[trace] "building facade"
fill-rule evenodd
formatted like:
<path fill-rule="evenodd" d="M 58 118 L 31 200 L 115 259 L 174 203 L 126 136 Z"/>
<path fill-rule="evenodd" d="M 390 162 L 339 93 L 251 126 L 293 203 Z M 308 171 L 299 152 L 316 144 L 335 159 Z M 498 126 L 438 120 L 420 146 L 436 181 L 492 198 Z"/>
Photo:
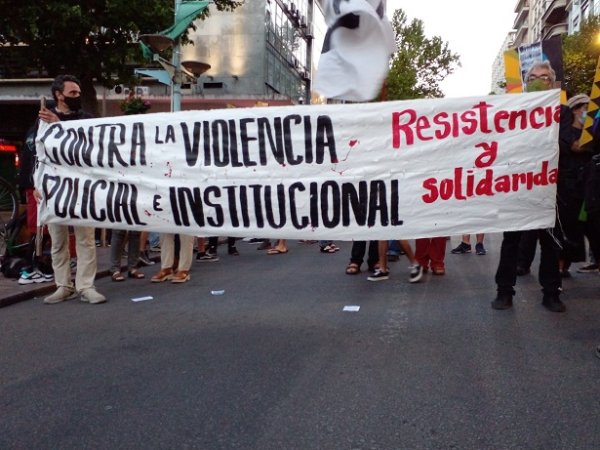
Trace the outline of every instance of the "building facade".
<path fill-rule="evenodd" d="M 513 25 L 513 30 L 505 42 L 494 63 L 492 70 L 492 91 L 498 93 L 497 84 L 502 82 L 504 66 L 502 55 L 506 49 L 530 44 L 565 34 L 573 34 L 579 31 L 582 23 L 588 18 L 592 16 L 600 15 L 600 0 L 517 0 L 514 9 L 516 15 Z M 506 47 L 507 43 L 512 37 L 512 42 Z"/>
<path fill-rule="evenodd" d="M 600 14 L 600 0 L 518 0 L 515 6 L 516 19 L 513 25 L 515 30 L 515 47 L 548 39 L 552 37 L 564 34 L 572 34 L 578 32 L 582 22 L 589 17 Z"/>
<path fill-rule="evenodd" d="M 182 60 L 197 60 L 210 64 L 211 68 L 201 76 L 196 86 L 192 87 L 193 93 L 205 96 L 253 96 L 269 98 L 286 98 L 295 103 L 310 102 L 316 54 L 320 52 L 325 32 L 325 25 L 321 5 L 314 0 L 254 0 L 244 4 L 233 12 L 222 12 L 212 9 L 209 20 L 198 22 L 195 31 L 190 32 L 189 37 L 192 43 L 182 48 Z"/>
<path fill-rule="evenodd" d="M 516 47 L 525 43 L 529 42 L 529 22 L 530 4 L 530 0 L 519 0 L 516 5 L 514 11 L 516 15 L 513 27 L 515 31 L 514 34 L 514 39 L 513 46 Z"/>
<path fill-rule="evenodd" d="M 581 23 L 589 17 L 596 15 L 600 15 L 600 0 L 569 0 L 566 7 L 568 16 L 568 33 L 571 34 L 575 33 L 580 30 Z"/>
<path fill-rule="evenodd" d="M 504 85 L 505 81 L 505 71 L 504 52 L 510 48 L 514 47 L 514 43 L 516 38 L 516 33 L 512 30 L 506 37 L 499 52 L 498 53 L 493 63 L 491 81 L 491 88 L 490 92 L 494 94 L 501 94 L 505 93 Z"/>

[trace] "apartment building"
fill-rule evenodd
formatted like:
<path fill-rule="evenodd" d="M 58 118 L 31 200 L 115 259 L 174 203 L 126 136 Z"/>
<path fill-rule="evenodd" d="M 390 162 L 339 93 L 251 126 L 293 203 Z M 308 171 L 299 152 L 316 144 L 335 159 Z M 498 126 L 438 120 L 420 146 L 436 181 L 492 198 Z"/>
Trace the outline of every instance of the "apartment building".
<path fill-rule="evenodd" d="M 504 52 L 510 48 L 514 47 L 514 43 L 516 38 L 516 33 L 512 31 L 507 34 L 507 35 L 493 63 L 492 68 L 491 87 L 490 92 L 494 94 L 501 94 L 505 93 L 504 87 L 502 87 L 505 81 L 505 71 Z"/>
<path fill-rule="evenodd" d="M 516 33 L 514 45 L 518 46 L 548 39 L 552 37 L 564 34 L 572 34 L 578 31 L 583 20 L 592 15 L 600 15 L 600 0 L 518 0 L 514 10 L 517 15 L 513 25 Z"/>
<path fill-rule="evenodd" d="M 569 0 L 566 7 L 568 16 L 568 33 L 571 34 L 576 33 L 580 28 L 582 22 L 589 17 L 600 14 L 600 0 Z"/>
<path fill-rule="evenodd" d="M 193 44 L 182 48 L 182 59 L 198 60 L 210 64 L 211 68 L 202 75 L 194 93 L 215 97 L 246 96 L 286 98 L 295 103 L 310 102 L 313 75 L 326 31 L 325 22 L 321 5 L 316 0 L 253 0 L 236 9 L 233 13 L 211 10 L 211 19 L 197 23 L 196 31 L 190 32 L 189 37 Z"/>
<path fill-rule="evenodd" d="M 492 91 L 498 93 L 497 84 L 503 80 L 502 72 L 504 69 L 502 56 L 506 48 L 513 48 L 552 38 L 564 34 L 572 34 L 578 32 L 583 21 L 591 16 L 600 15 L 600 0 L 517 0 L 514 9 L 516 15 L 513 25 L 514 30 L 510 33 L 492 67 Z M 511 41 L 512 35 L 512 42 L 505 48 L 506 44 Z"/>

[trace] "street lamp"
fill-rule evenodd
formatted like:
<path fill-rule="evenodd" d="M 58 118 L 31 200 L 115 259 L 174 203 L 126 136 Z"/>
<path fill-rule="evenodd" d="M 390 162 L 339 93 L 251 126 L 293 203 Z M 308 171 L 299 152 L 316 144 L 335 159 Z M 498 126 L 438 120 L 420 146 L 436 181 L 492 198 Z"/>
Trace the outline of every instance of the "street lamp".
<path fill-rule="evenodd" d="M 172 112 L 181 110 L 181 85 L 182 81 L 181 64 L 181 51 L 180 36 L 177 36 L 173 45 L 172 64 L 175 70 L 172 80 L 171 103 L 171 110 Z M 175 22 L 177 22 L 177 16 L 181 0 L 175 0 L 174 17 Z"/>
<path fill-rule="evenodd" d="M 180 37 L 199 14 L 208 7 L 209 1 L 175 0 L 174 9 L 174 25 L 160 33 L 139 35 L 145 53 L 149 53 L 148 48 L 152 53 L 152 59 L 157 62 L 163 67 L 164 71 L 143 69 L 135 69 L 136 73 L 152 76 L 161 82 L 171 86 L 171 112 L 181 111 L 181 83 L 184 75 L 195 81 L 200 74 L 210 69 L 211 65 L 197 61 L 181 61 L 181 41 Z M 171 47 L 173 51 L 171 62 L 162 58 L 159 53 Z M 169 74 L 168 83 L 165 77 Z"/>
<path fill-rule="evenodd" d="M 160 53 L 165 50 L 171 47 L 175 44 L 174 40 L 167 36 L 160 34 L 144 34 L 139 36 L 139 40 L 147 46 L 155 53 Z"/>

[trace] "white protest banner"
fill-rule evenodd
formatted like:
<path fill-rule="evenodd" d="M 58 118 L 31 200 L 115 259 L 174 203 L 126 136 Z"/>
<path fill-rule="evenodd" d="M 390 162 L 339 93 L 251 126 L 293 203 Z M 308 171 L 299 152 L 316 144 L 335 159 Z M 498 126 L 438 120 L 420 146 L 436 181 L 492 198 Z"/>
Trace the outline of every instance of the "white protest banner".
<path fill-rule="evenodd" d="M 41 191 L 40 222 L 179 233 L 202 236 L 254 236 L 274 238 L 351 240 L 412 238 L 542 228 L 554 225 L 560 107 L 558 90 L 534 93 L 479 97 L 357 104 L 235 109 L 148 114 L 42 124 L 37 135 L 39 166 L 35 176 L 37 188 Z"/>

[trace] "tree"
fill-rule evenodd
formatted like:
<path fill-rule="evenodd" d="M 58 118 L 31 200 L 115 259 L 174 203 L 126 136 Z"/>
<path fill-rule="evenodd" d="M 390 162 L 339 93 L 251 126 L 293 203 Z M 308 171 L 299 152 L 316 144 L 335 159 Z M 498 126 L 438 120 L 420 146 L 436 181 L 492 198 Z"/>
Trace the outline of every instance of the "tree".
<path fill-rule="evenodd" d="M 444 43 L 440 37 L 427 38 L 424 33 L 423 21 L 414 18 L 408 25 L 406 15 L 402 9 L 398 9 L 394 12 L 392 23 L 395 33 L 398 50 L 393 56 L 390 70 L 386 82 L 386 99 L 391 100 L 425 98 L 438 98 L 443 96 L 439 84 L 460 65 L 459 55 L 450 51 L 447 43 Z"/>
<path fill-rule="evenodd" d="M 46 74 L 52 77 L 60 73 L 70 73 L 78 76 L 82 84 L 83 102 L 87 110 L 97 111 L 96 92 L 94 88 L 94 80 L 111 88 L 115 77 L 120 82 L 132 83 L 133 76 L 132 63 L 141 61 L 141 53 L 136 43 L 138 34 L 153 33 L 166 29 L 173 24 L 174 0 L 0 0 L 0 49 L 13 50 L 14 59 L 1 58 L 0 68 L 4 74 L 13 70 L 4 63 L 10 62 L 24 73 Z M 218 10 L 232 10 L 243 3 L 239 0 L 213 0 Z M 209 15 L 207 10 L 198 17 L 204 19 Z"/>
<path fill-rule="evenodd" d="M 563 88 L 572 95 L 580 93 L 590 93 L 600 52 L 600 45 L 599 41 L 600 31 L 600 16 L 592 16 L 583 22 L 579 32 L 564 37 L 562 42 L 563 50 L 564 84 Z"/>

